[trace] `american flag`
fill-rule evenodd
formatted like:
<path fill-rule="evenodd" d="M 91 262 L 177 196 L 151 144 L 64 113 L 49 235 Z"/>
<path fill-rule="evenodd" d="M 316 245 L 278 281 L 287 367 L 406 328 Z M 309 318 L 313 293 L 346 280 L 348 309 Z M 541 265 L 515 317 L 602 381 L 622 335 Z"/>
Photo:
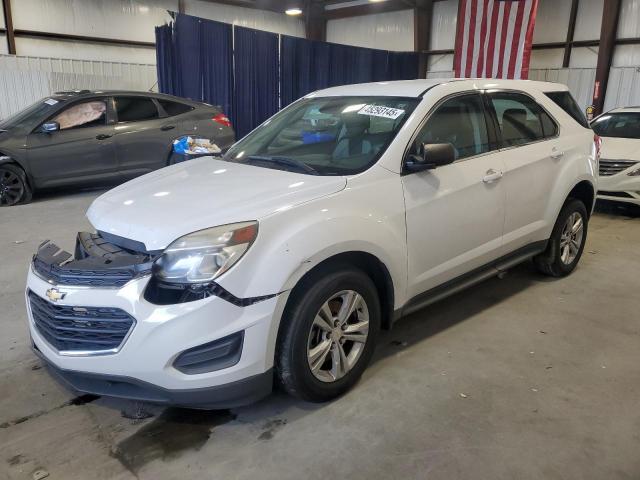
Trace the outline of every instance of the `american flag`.
<path fill-rule="evenodd" d="M 455 77 L 480 78 L 528 78 L 530 54 L 538 0 L 460 0 L 459 5 L 454 60 Z"/>

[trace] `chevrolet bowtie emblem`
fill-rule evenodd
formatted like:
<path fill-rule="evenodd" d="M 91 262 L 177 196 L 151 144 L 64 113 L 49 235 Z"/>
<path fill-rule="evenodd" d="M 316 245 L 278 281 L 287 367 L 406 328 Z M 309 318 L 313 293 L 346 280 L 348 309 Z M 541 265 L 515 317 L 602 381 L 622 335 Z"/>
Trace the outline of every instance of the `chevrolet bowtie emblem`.
<path fill-rule="evenodd" d="M 67 293 L 61 292 L 56 288 L 51 288 L 46 291 L 46 295 L 52 302 L 56 302 L 65 298 L 66 294 Z"/>

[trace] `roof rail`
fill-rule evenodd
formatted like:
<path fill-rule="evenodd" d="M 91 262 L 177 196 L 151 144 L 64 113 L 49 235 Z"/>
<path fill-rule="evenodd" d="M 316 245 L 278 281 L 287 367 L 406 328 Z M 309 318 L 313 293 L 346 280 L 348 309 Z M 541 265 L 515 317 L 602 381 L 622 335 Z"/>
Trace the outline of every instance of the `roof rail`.
<path fill-rule="evenodd" d="M 87 89 L 83 89 L 79 90 L 66 90 L 55 92 L 56 95 L 77 95 L 91 93 L 91 91 Z"/>

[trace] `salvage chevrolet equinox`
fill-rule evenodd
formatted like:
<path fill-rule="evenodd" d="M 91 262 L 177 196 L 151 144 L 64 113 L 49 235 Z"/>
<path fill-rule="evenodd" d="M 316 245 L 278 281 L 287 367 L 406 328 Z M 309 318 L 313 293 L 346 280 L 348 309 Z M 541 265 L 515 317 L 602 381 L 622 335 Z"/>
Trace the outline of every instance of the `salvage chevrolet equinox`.
<path fill-rule="evenodd" d="M 564 85 L 527 81 L 439 79 L 376 83 L 335 87 L 309 94 L 270 118 L 218 158 L 207 157 L 163 168 L 115 188 L 96 199 L 86 214 L 95 231 L 78 233 L 74 253 L 67 253 L 48 241 L 41 245 L 30 266 L 26 296 L 30 331 L 35 352 L 49 365 L 51 372 L 77 391 L 169 404 L 205 408 L 233 407 L 256 401 L 269 393 L 275 381 L 291 394 L 308 401 L 327 401 L 354 386 L 371 358 L 380 328 L 389 328 L 398 318 L 531 258 L 541 272 L 558 278 L 572 273 L 582 254 L 597 187 L 599 139 L 574 112 L 578 110 Z"/>

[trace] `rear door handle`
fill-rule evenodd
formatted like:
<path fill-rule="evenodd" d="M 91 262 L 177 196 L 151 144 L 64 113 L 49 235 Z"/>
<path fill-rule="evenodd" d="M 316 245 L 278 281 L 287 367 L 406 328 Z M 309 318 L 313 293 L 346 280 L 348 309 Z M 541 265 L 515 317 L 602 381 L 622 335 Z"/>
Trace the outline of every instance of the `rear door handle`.
<path fill-rule="evenodd" d="M 561 151 L 554 147 L 550 156 L 553 159 L 558 159 L 563 157 L 564 155 L 564 151 Z"/>
<path fill-rule="evenodd" d="M 166 131 L 174 129 L 176 127 L 173 125 L 164 125 L 166 126 L 162 126 L 161 129 L 162 131 Z"/>
<path fill-rule="evenodd" d="M 498 171 L 494 169 L 489 169 L 483 178 L 483 182 L 486 183 L 492 183 L 498 180 L 503 177 L 503 173 L 502 171 Z"/>
<path fill-rule="evenodd" d="M 112 137 L 112 135 L 108 134 L 100 134 L 95 137 L 95 138 L 99 140 L 104 140 Z"/>

